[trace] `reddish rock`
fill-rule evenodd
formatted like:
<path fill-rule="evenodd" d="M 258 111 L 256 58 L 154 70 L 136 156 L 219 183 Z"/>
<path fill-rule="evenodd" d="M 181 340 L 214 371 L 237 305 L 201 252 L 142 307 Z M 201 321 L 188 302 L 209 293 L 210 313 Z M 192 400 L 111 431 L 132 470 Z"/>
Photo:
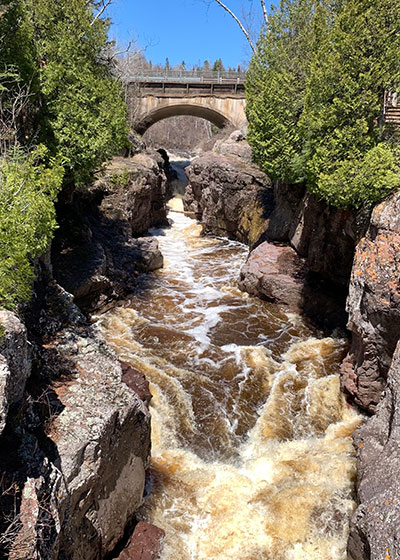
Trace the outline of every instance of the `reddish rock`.
<path fill-rule="evenodd" d="M 121 361 L 122 377 L 122 381 L 132 390 L 136 393 L 143 402 L 148 406 L 152 398 L 152 395 L 149 389 L 149 383 L 143 373 L 133 368 L 128 364 Z"/>
<path fill-rule="evenodd" d="M 154 525 L 144 522 L 139 522 L 136 526 L 132 536 L 127 545 L 118 558 L 118 560 L 156 560 L 160 557 L 163 547 L 163 543 L 165 535 L 164 531 Z"/>
<path fill-rule="evenodd" d="M 252 295 L 256 295 L 273 302 L 283 305 L 292 311 L 298 312 L 302 309 L 305 268 L 305 263 L 291 247 L 274 245 L 265 241 L 251 252 L 247 261 L 240 272 L 239 287 Z"/>
<path fill-rule="evenodd" d="M 354 439 L 357 452 L 357 469 L 358 473 L 357 492 L 359 504 L 350 522 L 350 536 L 348 544 L 348 560 L 380 560 L 387 559 L 396 560 L 400 558 L 400 545 L 398 536 L 400 532 L 400 452 L 399 437 L 400 415 L 400 342 L 396 349 L 388 377 L 388 381 L 384 397 L 377 407 L 376 414 L 365 422 L 363 426 L 355 432 Z"/>
<path fill-rule="evenodd" d="M 375 208 L 367 234 L 359 243 L 357 247 L 352 272 L 347 307 L 349 314 L 348 328 L 352 331 L 352 344 L 349 355 L 342 367 L 342 386 L 352 397 L 357 404 L 373 413 L 381 397 L 386 381 L 393 354 L 400 335 L 400 193 L 396 193 Z"/>

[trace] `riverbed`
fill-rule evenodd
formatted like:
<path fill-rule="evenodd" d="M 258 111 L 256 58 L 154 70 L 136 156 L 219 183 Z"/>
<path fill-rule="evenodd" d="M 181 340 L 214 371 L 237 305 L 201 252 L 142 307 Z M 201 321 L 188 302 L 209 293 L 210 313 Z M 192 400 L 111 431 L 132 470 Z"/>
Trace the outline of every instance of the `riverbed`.
<path fill-rule="evenodd" d="M 147 497 L 139 515 L 165 530 L 167 538 L 162 560 L 345 560 L 349 518 L 355 507 L 354 498 L 355 460 L 351 434 L 362 418 L 346 402 L 339 389 L 339 365 L 347 343 L 336 332 L 327 337 L 305 324 L 300 316 L 286 313 L 273 304 L 250 297 L 237 288 L 236 279 L 249 251 L 245 245 L 225 239 L 202 237 L 200 225 L 182 212 L 180 197 L 170 200 L 170 228 L 150 231 L 157 238 L 165 260 L 163 269 L 141 278 L 133 298 L 98 319 L 99 327 L 120 358 L 146 374 L 152 394 L 152 459 Z"/>

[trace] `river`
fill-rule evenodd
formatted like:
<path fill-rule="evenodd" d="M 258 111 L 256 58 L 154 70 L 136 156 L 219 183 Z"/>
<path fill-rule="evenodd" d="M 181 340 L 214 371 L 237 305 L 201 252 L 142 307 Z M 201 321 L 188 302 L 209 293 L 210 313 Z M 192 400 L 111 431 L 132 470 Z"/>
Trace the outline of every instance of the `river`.
<path fill-rule="evenodd" d="M 181 213 L 181 199 L 171 200 L 171 227 L 150 232 L 158 239 L 165 261 L 164 269 L 141 278 L 135 297 L 97 319 L 99 327 L 120 358 L 146 374 L 152 393 L 152 457 L 148 493 L 139 517 L 163 528 L 167 536 L 162 560 L 345 560 L 349 518 L 355 507 L 354 498 L 355 461 L 351 435 L 361 418 L 346 402 L 339 390 L 338 367 L 347 343 L 338 336 L 324 338 L 305 324 L 299 316 L 285 313 L 273 304 L 249 297 L 236 288 L 236 279 L 249 250 L 244 245 L 224 239 L 201 237 L 198 223 Z"/>

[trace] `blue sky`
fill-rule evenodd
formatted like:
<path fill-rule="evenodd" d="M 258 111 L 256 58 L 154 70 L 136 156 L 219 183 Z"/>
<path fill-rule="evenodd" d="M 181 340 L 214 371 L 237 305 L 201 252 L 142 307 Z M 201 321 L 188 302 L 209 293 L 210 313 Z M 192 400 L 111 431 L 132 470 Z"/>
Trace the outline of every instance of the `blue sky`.
<path fill-rule="evenodd" d="M 145 57 L 155 63 L 164 63 L 167 56 L 171 65 L 179 64 L 184 60 L 187 67 L 201 63 L 206 59 L 212 62 L 221 57 L 225 66 L 234 67 L 250 59 L 250 51 L 244 36 L 232 18 L 212 1 L 194 0 L 115 0 L 108 12 L 114 22 L 111 31 L 111 38 L 116 39 L 123 44 L 133 37 L 144 50 Z M 258 0 L 226 0 L 225 3 L 241 18 L 243 13 L 250 10 L 256 13 L 259 6 Z"/>

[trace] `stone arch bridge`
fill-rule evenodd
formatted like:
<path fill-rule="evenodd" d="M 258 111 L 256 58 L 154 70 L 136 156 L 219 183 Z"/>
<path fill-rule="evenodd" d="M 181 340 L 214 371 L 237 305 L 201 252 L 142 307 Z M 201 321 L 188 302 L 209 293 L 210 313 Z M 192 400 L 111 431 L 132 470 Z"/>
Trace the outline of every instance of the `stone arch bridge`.
<path fill-rule="evenodd" d="M 237 128 L 241 128 L 247 124 L 245 113 L 245 95 L 244 88 L 245 74 L 234 72 L 205 72 L 204 73 L 176 71 L 162 72 L 148 72 L 142 76 L 134 76 L 126 80 L 126 89 L 131 125 L 138 132 L 142 134 L 152 125 L 161 120 L 169 117 L 181 115 L 191 115 L 207 119 L 220 129 L 229 124 Z"/>

